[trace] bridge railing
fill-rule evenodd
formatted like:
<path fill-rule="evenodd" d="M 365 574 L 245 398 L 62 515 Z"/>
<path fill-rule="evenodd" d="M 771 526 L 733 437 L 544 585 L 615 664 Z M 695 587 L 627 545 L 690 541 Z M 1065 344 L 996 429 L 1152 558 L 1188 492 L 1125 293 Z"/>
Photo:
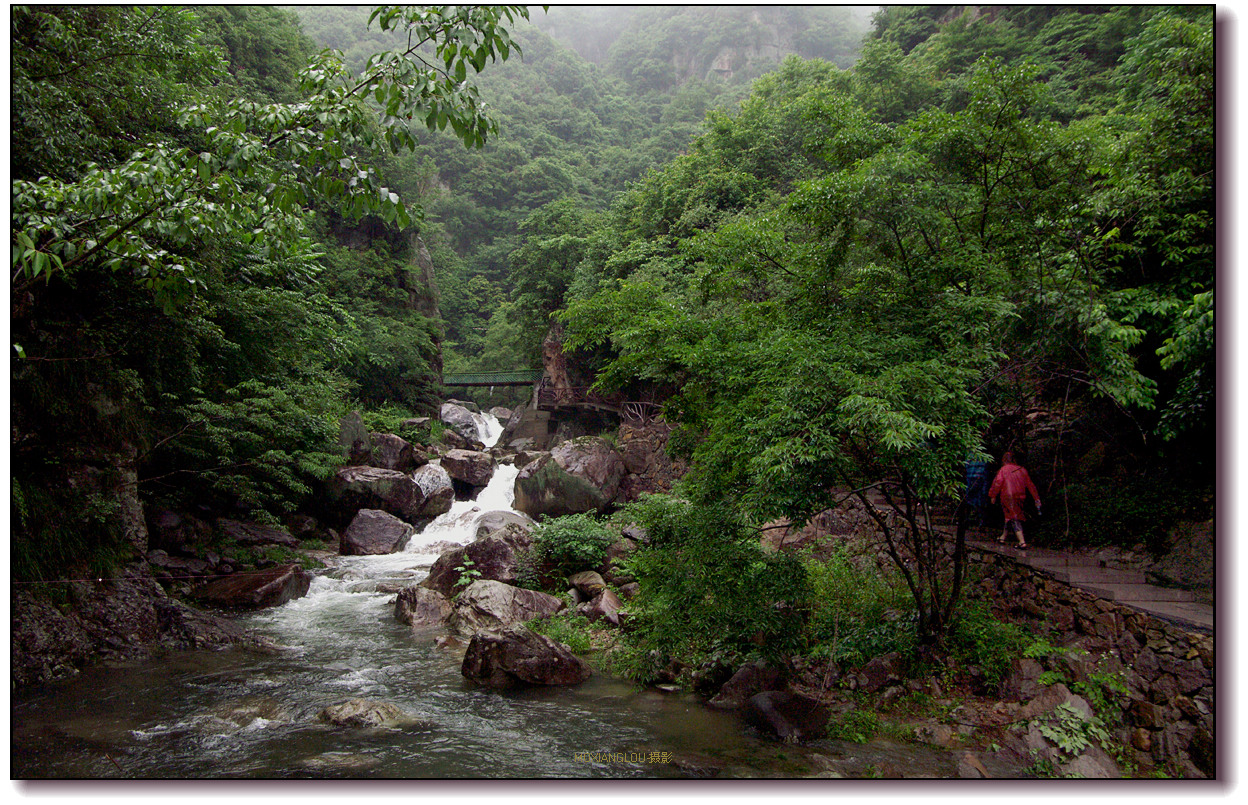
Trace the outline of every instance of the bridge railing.
<path fill-rule="evenodd" d="M 443 376 L 443 386 L 471 387 L 502 386 L 530 386 L 537 382 L 542 376 L 542 370 L 523 370 L 521 371 L 489 372 L 471 372 L 447 374 Z"/>
<path fill-rule="evenodd" d="M 538 409 L 551 410 L 560 407 L 584 406 L 604 408 L 617 412 L 626 401 L 621 394 L 603 394 L 594 390 L 590 386 L 574 387 L 553 387 L 544 382 L 539 388 L 537 405 Z"/>
<path fill-rule="evenodd" d="M 637 423 L 645 423 L 662 414 L 662 405 L 653 402 L 629 400 L 621 393 L 602 393 L 588 386 L 572 387 L 552 387 L 545 379 L 537 392 L 537 409 L 552 411 L 561 408 L 590 408 L 609 411 L 618 415 L 625 420 Z"/>

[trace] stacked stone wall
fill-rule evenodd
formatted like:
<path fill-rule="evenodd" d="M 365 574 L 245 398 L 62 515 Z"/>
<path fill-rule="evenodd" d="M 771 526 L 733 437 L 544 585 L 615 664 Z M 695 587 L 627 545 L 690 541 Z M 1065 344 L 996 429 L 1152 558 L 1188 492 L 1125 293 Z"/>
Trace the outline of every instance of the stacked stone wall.
<path fill-rule="evenodd" d="M 1093 595 L 998 553 L 971 548 L 968 557 L 975 579 L 968 591 L 968 597 L 986 601 L 1002 619 L 1035 619 L 1062 633 L 1061 645 L 1074 645 L 1089 651 L 1086 659 L 1068 665 L 1075 678 L 1099 671 L 1119 671 L 1129 691 L 1122 702 L 1123 718 L 1114 733 L 1141 766 L 1187 777 L 1213 777 L 1215 773 L 1215 663 L 1214 636 Z"/>

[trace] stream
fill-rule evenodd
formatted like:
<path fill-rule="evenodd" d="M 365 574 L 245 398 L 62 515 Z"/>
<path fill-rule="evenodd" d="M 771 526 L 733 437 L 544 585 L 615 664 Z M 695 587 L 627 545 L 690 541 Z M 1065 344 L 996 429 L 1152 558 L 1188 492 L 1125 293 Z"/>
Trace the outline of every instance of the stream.
<path fill-rule="evenodd" d="M 510 510 L 516 467 L 503 464 L 475 501 L 461 501 L 415 536 L 402 552 L 385 556 L 332 557 L 333 566 L 317 572 L 307 596 L 270 610 L 239 616 L 239 620 L 284 648 L 275 654 L 239 649 L 171 653 L 161 659 L 90 669 L 71 679 L 13 693 L 11 711 L 11 778 L 18 779 L 65 778 L 579 778 L 782 777 L 815 774 L 829 769 L 829 758 L 867 768 L 871 757 L 901 754 L 895 762 L 946 777 L 950 761 L 938 754 L 917 758 L 915 747 L 859 746 L 824 740 L 808 746 L 785 745 L 759 737 L 734 714 L 711 710 L 693 695 L 640 688 L 624 680 L 597 673 L 581 686 L 498 691 L 471 683 L 459 673 L 463 649 L 438 648 L 434 633 L 415 632 L 394 617 L 394 594 L 378 587 L 422 580 L 445 543 L 471 542 L 476 518 L 488 510 Z M 391 702 L 417 716 L 417 723 L 396 729 L 335 727 L 317 719 L 322 709 L 356 697 Z M 490 416 L 480 425 L 490 445 L 502 427 Z"/>

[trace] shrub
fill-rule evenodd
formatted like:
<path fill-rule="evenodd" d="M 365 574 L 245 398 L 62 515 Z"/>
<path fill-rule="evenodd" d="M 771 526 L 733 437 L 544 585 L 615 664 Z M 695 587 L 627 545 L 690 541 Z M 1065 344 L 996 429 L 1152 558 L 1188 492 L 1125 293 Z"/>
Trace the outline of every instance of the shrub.
<path fill-rule="evenodd" d="M 949 658 L 960 666 L 976 666 L 982 669 L 988 684 L 996 686 L 1010 673 L 1013 660 L 1021 656 L 1032 640 L 1020 626 L 998 621 L 981 601 L 965 606 L 955 618 L 946 640 Z"/>
<path fill-rule="evenodd" d="M 895 577 L 865 562 L 857 562 L 844 545 L 837 547 L 827 559 L 817 559 L 807 556 L 802 562 L 811 587 L 810 624 L 813 639 L 817 641 L 836 641 L 856 631 L 882 623 L 889 612 L 907 610 L 910 601 L 908 594 L 897 586 Z"/>
<path fill-rule="evenodd" d="M 626 510 L 626 515 L 649 532 L 651 544 L 632 555 L 628 570 L 640 583 L 640 593 L 628 603 L 632 624 L 626 636 L 631 648 L 626 673 L 640 681 L 651 681 L 654 671 L 674 659 L 685 665 L 696 665 L 702 658 L 715 657 L 732 662 L 752 654 L 776 657 L 802 651 L 806 644 L 806 607 L 810 590 L 801 564 L 791 556 L 763 553 L 756 532 L 725 506 L 694 505 L 668 497 L 654 496 Z"/>
<path fill-rule="evenodd" d="M 860 666 L 877 657 L 894 652 L 907 656 L 914 656 L 918 647 L 916 615 L 911 611 L 906 613 L 887 612 L 882 619 L 874 622 L 864 620 L 847 625 L 845 632 L 836 639 L 823 641 L 813 653 L 817 656 L 826 656 L 838 662 L 851 666 Z"/>
<path fill-rule="evenodd" d="M 558 614 L 560 615 L 537 618 L 526 623 L 529 629 L 565 645 L 575 654 L 586 654 L 593 650 L 592 627 L 588 619 L 581 615 Z"/>
<path fill-rule="evenodd" d="M 854 708 L 838 718 L 832 719 L 828 725 L 828 733 L 827 737 L 862 744 L 867 743 L 881 731 L 881 723 L 876 713 L 870 710 L 858 708 Z"/>
<path fill-rule="evenodd" d="M 53 581 L 84 574 L 99 578 L 116 576 L 116 569 L 135 559 L 134 550 L 122 529 L 122 505 L 118 497 L 79 485 L 66 483 L 45 487 L 30 483 L 14 475 L 11 479 L 11 520 L 14 527 L 10 543 L 10 570 L 12 578 L 24 582 Z M 101 473 L 100 477 L 107 482 L 121 483 L 112 473 Z M 66 517 L 65 512 L 73 512 L 73 517 Z"/>
<path fill-rule="evenodd" d="M 534 531 L 534 557 L 540 565 L 554 572 L 564 575 L 600 566 L 605 560 L 607 548 L 618 539 L 618 533 L 607 524 L 597 520 L 587 514 L 575 514 L 551 519 L 538 525 Z"/>
<path fill-rule="evenodd" d="M 874 657 L 893 652 L 909 653 L 915 649 L 915 623 L 912 600 L 894 572 L 880 569 L 870 562 L 857 560 L 844 545 L 838 547 L 826 559 L 804 558 L 803 563 L 811 586 L 810 617 L 811 641 L 816 645 L 811 654 L 851 665 L 862 665 Z"/>

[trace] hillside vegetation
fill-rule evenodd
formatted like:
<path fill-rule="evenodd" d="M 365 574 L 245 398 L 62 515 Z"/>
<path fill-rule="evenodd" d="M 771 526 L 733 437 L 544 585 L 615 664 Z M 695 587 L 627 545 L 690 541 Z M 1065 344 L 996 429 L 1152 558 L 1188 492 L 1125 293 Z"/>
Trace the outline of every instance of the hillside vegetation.
<path fill-rule="evenodd" d="M 569 357 L 603 389 L 658 398 L 691 471 L 680 491 L 696 540 L 725 543 L 729 572 L 754 573 L 753 528 L 778 516 L 804 522 L 851 491 L 886 482 L 909 514 L 920 501 L 956 501 L 965 461 L 1023 448 L 1047 502 L 1043 537 L 1055 544 L 1145 544 L 1161 552 L 1172 522 L 1211 514 L 1215 447 L 1215 235 L 1213 9 L 1199 6 L 884 6 L 869 25 L 850 7 L 576 9 L 447 8 L 15 6 L 12 10 L 11 482 L 14 574 L 25 583 L 97 576 L 142 554 L 142 507 L 200 510 L 274 523 L 306 506 L 340 462 L 338 419 L 358 408 L 372 426 L 435 412 L 444 370 L 535 368 L 550 328 L 562 328 Z M 920 628 L 929 638 L 948 626 L 947 587 Z M 754 633 L 747 617 L 725 639 L 744 647 Z"/>

